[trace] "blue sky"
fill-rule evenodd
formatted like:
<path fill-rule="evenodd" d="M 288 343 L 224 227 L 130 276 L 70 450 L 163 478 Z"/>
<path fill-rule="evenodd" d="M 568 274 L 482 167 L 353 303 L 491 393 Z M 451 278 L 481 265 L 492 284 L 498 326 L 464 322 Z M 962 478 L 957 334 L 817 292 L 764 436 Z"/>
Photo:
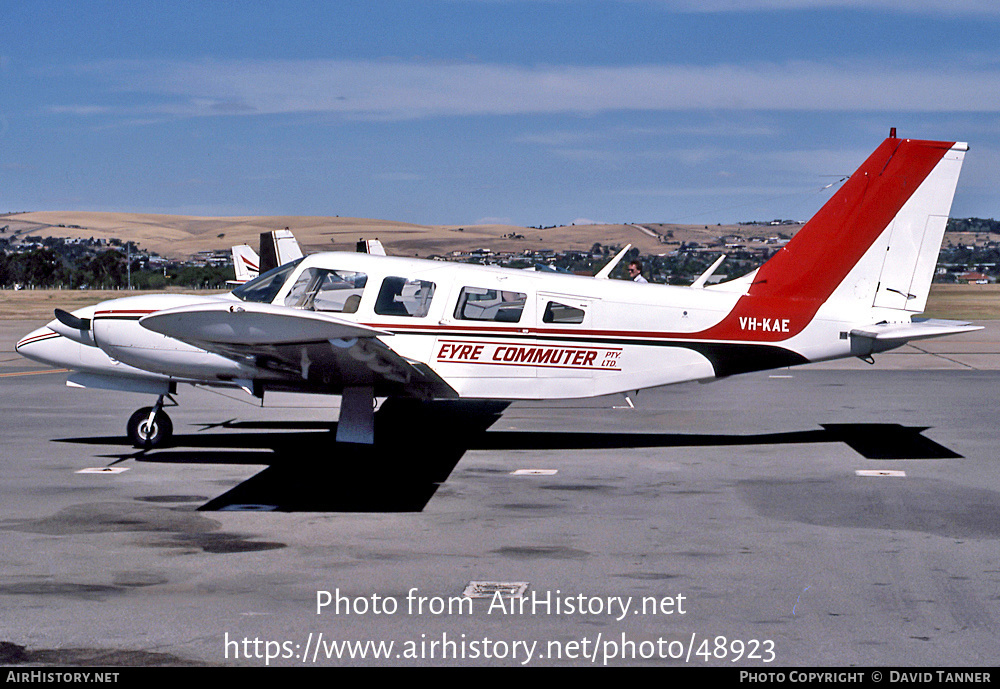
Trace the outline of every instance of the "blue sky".
<path fill-rule="evenodd" d="M 895 126 L 903 137 L 969 141 L 970 145 L 952 216 L 1000 217 L 996 183 L 1000 173 L 1000 5 L 993 0 L 695 0 L 688 1 L 432 0 L 385 2 L 99 2 L 0 0 L 5 39 L 0 46 L 0 210 L 91 210 L 213 215 L 342 215 L 434 224 L 489 222 L 542 225 L 589 221 L 710 223 L 811 216 L 833 190 L 824 188 L 855 169 Z"/>

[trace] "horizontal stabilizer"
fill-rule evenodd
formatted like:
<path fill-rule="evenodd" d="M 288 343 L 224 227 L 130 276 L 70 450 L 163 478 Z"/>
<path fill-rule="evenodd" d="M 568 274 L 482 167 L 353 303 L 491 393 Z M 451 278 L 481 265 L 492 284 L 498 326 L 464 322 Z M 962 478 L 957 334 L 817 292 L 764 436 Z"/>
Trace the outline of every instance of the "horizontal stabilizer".
<path fill-rule="evenodd" d="M 284 306 L 247 302 L 240 303 L 212 302 L 166 309 L 140 318 L 140 324 L 149 330 L 192 344 L 205 343 L 235 345 L 272 345 L 329 340 L 375 337 L 391 333 L 344 320 L 325 313 L 302 310 Z"/>
<path fill-rule="evenodd" d="M 964 333 L 982 329 L 982 326 L 975 326 L 967 322 L 935 319 L 928 319 L 909 323 L 882 323 L 855 329 L 850 332 L 853 353 L 857 356 L 865 356 L 895 348 L 911 341 Z"/>

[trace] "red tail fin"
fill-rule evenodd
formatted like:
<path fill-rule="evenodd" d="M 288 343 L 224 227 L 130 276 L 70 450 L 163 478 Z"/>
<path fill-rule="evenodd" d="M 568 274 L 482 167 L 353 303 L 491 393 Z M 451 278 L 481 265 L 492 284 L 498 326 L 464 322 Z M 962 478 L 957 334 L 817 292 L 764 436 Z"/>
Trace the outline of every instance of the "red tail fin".
<path fill-rule="evenodd" d="M 830 298 L 864 256 L 871 288 L 865 287 L 866 308 L 873 307 L 880 276 L 887 272 L 890 241 L 916 245 L 896 253 L 912 264 L 893 272 L 905 276 L 905 285 L 891 288 L 905 299 L 917 296 L 908 293 L 917 263 L 926 264 L 926 254 L 936 258 L 966 145 L 949 142 L 911 140 L 888 138 L 878 148 L 791 241 L 758 270 L 748 290 L 727 318 L 713 329 L 713 336 L 772 341 L 787 339 L 805 328 L 821 306 Z M 783 326 L 779 332 L 747 331 L 738 324 L 748 318 L 778 318 Z M 940 166 L 949 151 L 957 151 L 948 165 Z M 925 235 L 936 235 L 936 244 L 924 241 Z M 877 257 L 872 246 L 885 247 Z M 893 224 L 901 226 L 897 236 Z"/>
<path fill-rule="evenodd" d="M 888 138 L 880 146 L 790 242 L 760 269 L 749 291 L 750 296 L 787 297 L 824 301 L 843 280 L 954 144 L 949 142 L 918 141 Z"/>

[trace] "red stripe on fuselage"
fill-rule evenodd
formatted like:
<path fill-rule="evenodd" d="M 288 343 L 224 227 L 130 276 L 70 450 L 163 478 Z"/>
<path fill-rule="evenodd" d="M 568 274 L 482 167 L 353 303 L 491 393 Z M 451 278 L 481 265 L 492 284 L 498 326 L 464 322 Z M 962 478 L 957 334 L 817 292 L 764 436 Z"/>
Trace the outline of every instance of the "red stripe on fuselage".
<path fill-rule="evenodd" d="M 134 309 L 110 309 L 108 310 L 97 311 L 94 315 L 94 319 L 109 318 L 138 318 L 159 311 L 156 309 L 144 309 L 140 310 Z"/>
<path fill-rule="evenodd" d="M 15 344 L 15 351 L 21 347 L 41 341 L 61 337 L 61 334 L 49 331 L 51 332 L 44 333 L 34 336 L 25 337 L 20 341 Z"/>

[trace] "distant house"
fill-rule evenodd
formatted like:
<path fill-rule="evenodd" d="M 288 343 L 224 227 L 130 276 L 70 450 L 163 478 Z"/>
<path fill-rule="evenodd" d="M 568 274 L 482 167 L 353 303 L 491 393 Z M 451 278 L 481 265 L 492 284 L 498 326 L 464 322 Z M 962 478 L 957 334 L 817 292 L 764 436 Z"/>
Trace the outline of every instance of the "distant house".
<path fill-rule="evenodd" d="M 958 276 L 958 281 L 970 284 L 988 284 L 992 281 L 987 275 L 977 272 L 969 272 Z"/>

